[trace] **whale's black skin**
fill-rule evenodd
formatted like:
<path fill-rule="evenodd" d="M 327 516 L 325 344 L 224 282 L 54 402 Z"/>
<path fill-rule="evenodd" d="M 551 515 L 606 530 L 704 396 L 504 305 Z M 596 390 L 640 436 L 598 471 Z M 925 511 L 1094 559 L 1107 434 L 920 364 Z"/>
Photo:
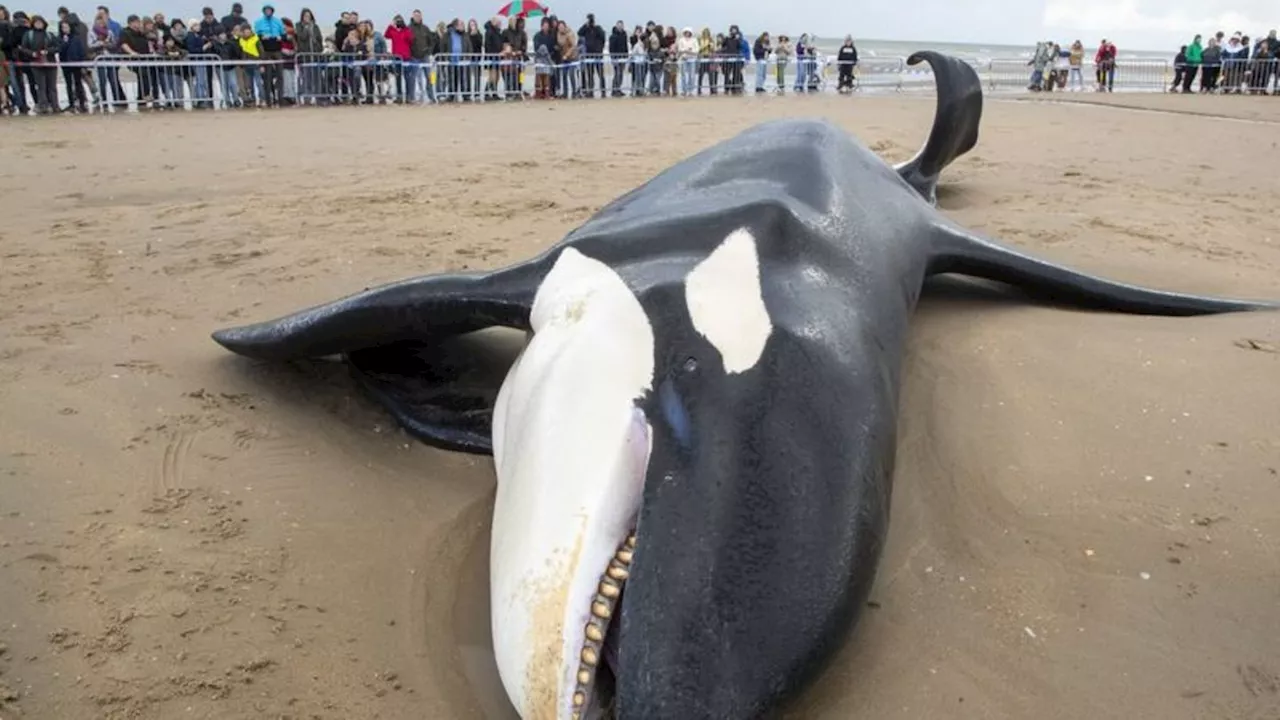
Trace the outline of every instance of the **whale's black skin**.
<path fill-rule="evenodd" d="M 1191 315 L 1271 308 L 1275 305 L 1157 291 L 1111 282 L 1035 259 L 966 231 L 940 214 L 931 204 L 938 172 L 975 143 L 982 96 L 977 75 L 963 62 L 926 51 L 912 57 L 929 61 L 939 82 L 938 117 L 922 155 L 896 169 L 831 124 L 795 119 L 762 124 L 676 165 L 610 204 L 548 252 L 519 265 L 488 273 L 424 277 L 379 288 L 274 321 L 215 333 L 216 341 L 241 355 L 274 360 L 344 354 L 353 371 L 410 432 L 433 444 L 476 452 L 490 451 L 485 399 L 466 407 L 428 395 L 411 360 L 415 348 L 433 339 L 497 325 L 528 329 L 531 303 L 540 281 L 567 245 L 614 268 L 636 295 L 652 323 L 656 341 L 654 390 L 639 402 L 655 433 L 637 529 L 638 544 L 617 623 L 616 709 L 620 718 L 742 719 L 769 715 L 810 681 L 855 624 L 872 584 L 887 529 L 894 460 L 900 368 L 909 321 L 927 275 L 959 273 L 1001 281 L 1055 302 L 1152 315 Z M 682 284 L 690 269 L 740 227 L 756 238 L 762 293 L 773 327 L 758 364 L 740 374 L 727 374 L 717 351 L 691 326 Z"/>

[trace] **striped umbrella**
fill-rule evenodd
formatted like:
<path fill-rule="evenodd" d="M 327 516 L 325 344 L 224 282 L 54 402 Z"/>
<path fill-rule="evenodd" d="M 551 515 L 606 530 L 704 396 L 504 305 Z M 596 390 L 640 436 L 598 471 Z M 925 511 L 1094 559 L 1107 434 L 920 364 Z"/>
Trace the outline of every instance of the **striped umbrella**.
<path fill-rule="evenodd" d="M 547 14 L 547 8 L 534 0 L 512 0 L 500 9 L 497 14 L 506 17 L 539 17 Z"/>

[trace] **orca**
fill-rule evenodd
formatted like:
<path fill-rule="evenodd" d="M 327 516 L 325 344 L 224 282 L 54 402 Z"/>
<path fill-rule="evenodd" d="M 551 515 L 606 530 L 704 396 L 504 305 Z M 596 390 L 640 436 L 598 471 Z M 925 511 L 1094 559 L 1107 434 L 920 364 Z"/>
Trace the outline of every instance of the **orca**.
<path fill-rule="evenodd" d="M 927 277 L 951 272 L 996 281 L 1057 304 L 1118 312 L 1177 316 L 1273 309 L 1274 303 L 1205 297 L 1120 284 L 1038 259 L 958 226 L 934 207 L 939 174 L 976 144 L 983 100 L 979 78 L 966 62 L 934 52 L 918 52 L 910 63 L 929 62 L 937 83 L 937 115 L 927 141 L 916 157 L 895 167 L 825 120 L 768 121 L 684 160 L 612 202 L 556 245 L 527 261 L 492 271 L 432 275 L 381 286 L 267 322 L 216 331 L 213 339 L 234 353 L 271 362 L 339 355 L 368 392 L 412 435 L 443 448 L 493 455 L 497 484 L 490 551 L 493 647 L 503 685 L 522 718 L 736 720 L 772 715 L 810 684 L 855 626 L 870 591 L 888 529 L 902 357 L 911 317 Z M 495 394 L 483 395 L 435 383 L 419 358 L 432 343 L 493 326 L 524 330 L 529 340 Z"/>

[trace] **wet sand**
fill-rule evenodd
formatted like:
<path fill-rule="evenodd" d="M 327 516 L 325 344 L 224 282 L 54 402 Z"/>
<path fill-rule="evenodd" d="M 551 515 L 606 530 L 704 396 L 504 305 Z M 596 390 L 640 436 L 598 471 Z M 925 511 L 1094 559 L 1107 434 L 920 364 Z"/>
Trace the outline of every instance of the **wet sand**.
<path fill-rule="evenodd" d="M 906 158 L 923 142 L 932 118 L 932 99 L 823 97 L 456 108 L 365 108 L 267 113 L 43 119 L 4 123 L 0 283 L 0 718 L 509 718 L 489 655 L 485 564 L 493 479 L 489 458 L 442 452 L 410 440 L 358 393 L 343 371 L 320 364 L 270 368 L 230 356 L 208 338 L 212 329 L 274 316 L 400 277 L 452 269 L 492 267 L 532 255 L 662 168 L 763 118 L 815 114 L 835 120 L 891 161 Z M 865 619 L 827 673 L 789 712 L 793 718 L 1276 718 L 1280 707 L 1280 316 L 1260 314 L 1188 319 L 1141 318 L 1050 309 L 943 284 L 926 294 L 912 330 L 901 402 L 898 468 L 889 543 Z M 966 225 L 1079 268 L 1159 288 L 1280 298 L 1280 217 L 1276 212 L 1274 127 L 1185 114 L 1229 105 L 1258 117 L 1274 114 L 1274 98 L 1129 98 L 1172 113 L 991 99 L 977 148 L 946 173 L 941 207 Z"/>

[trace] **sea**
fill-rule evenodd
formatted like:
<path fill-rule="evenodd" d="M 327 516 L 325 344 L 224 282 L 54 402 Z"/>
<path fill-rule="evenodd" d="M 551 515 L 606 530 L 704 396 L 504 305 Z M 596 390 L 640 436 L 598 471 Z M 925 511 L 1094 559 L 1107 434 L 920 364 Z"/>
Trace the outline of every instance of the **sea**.
<path fill-rule="evenodd" d="M 928 41 L 907 41 L 864 39 L 854 38 L 860 58 L 885 58 L 906 57 L 919 50 L 933 50 L 983 65 L 993 60 L 1030 60 L 1035 48 L 1034 42 L 1027 45 L 1006 45 L 986 43 L 943 43 Z M 1171 60 L 1172 56 L 1168 52 L 1155 51 L 1127 50 L 1121 49 L 1118 57 L 1119 61 L 1156 60 Z M 843 37 L 830 38 L 818 37 L 814 43 L 824 55 L 834 55 L 843 43 Z M 1086 45 L 1086 56 L 1091 58 L 1097 47 Z M 1064 50 L 1068 48 L 1073 39 L 1060 41 Z"/>

